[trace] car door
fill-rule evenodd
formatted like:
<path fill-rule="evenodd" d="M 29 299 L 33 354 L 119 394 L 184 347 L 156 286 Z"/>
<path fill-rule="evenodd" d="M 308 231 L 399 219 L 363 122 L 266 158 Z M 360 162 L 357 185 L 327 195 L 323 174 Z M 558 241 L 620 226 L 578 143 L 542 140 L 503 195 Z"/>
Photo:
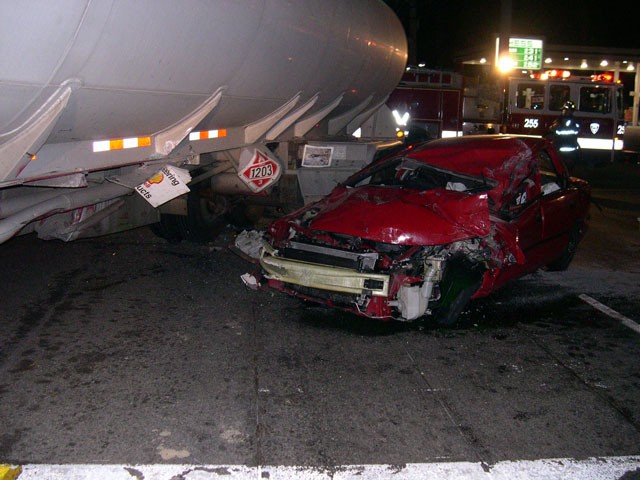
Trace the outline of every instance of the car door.
<path fill-rule="evenodd" d="M 517 233 L 516 237 L 518 246 L 524 255 L 525 259 L 524 263 L 510 266 L 509 276 L 518 276 L 537 269 L 540 264 L 543 219 L 540 204 L 540 191 L 539 172 L 537 167 L 531 170 L 516 186 L 510 194 L 510 196 L 503 209 L 504 213 L 503 218 L 509 218 L 510 223 Z"/>
<path fill-rule="evenodd" d="M 542 233 L 542 218 L 539 199 L 540 195 L 538 175 L 537 169 L 532 168 L 525 177 L 518 181 L 515 187 L 509 191 L 508 196 L 498 212 L 495 226 L 504 257 L 511 260 L 505 262 L 494 272 L 485 277 L 483 294 L 495 289 L 510 281 L 539 268 Z"/>
<path fill-rule="evenodd" d="M 577 190 L 566 188 L 566 179 L 557 170 L 561 170 L 546 151 L 541 151 L 538 156 L 540 166 L 541 194 L 540 205 L 542 220 L 541 240 L 544 246 L 544 254 L 547 260 L 545 264 L 556 259 L 561 254 L 567 243 L 569 234 L 576 222 L 579 198 Z"/>

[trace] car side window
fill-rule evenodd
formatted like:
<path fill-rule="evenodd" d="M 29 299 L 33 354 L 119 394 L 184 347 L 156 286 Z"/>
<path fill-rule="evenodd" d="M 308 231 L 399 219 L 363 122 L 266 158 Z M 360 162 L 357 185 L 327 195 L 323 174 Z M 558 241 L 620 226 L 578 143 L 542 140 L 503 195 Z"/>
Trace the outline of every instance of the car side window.
<path fill-rule="evenodd" d="M 533 203 L 539 195 L 540 191 L 540 186 L 537 180 L 538 176 L 538 169 L 532 169 L 527 176 L 524 177 L 511 192 L 509 199 L 504 205 L 503 210 L 507 217 L 513 217 Z"/>
<path fill-rule="evenodd" d="M 546 151 L 543 151 L 538 154 L 538 159 L 540 167 L 540 175 L 541 191 L 543 195 L 547 195 L 561 189 L 562 180 L 555 167 L 549 155 Z"/>
<path fill-rule="evenodd" d="M 522 181 L 520 185 L 516 190 L 512 202 L 516 207 L 521 207 L 526 205 L 532 201 L 535 195 L 535 182 L 532 177 L 528 177 Z"/>

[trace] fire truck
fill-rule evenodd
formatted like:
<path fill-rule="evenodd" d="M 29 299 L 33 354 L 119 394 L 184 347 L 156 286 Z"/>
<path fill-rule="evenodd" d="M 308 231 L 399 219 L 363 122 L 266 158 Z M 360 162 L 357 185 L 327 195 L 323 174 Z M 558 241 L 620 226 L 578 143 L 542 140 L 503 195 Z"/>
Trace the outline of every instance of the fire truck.
<path fill-rule="evenodd" d="M 462 135 L 464 91 L 464 78 L 460 73 L 419 68 L 408 68 L 404 74 L 399 84 L 389 97 L 385 105 L 391 110 L 398 133 L 421 138 L 438 138 Z"/>
<path fill-rule="evenodd" d="M 574 115 L 580 125 L 579 140 L 580 147 L 587 150 L 621 150 L 625 126 L 622 84 L 613 81 L 613 74 L 605 73 L 587 77 L 574 77 L 567 71 L 552 71 L 537 75 L 508 78 L 501 86 L 501 80 L 481 80 L 455 72 L 409 68 L 404 74 L 400 83 L 390 96 L 386 103 L 392 111 L 398 130 L 410 133 L 421 132 L 429 138 L 498 132 L 541 136 L 548 132 L 553 122 L 560 116 L 563 104 L 570 100 L 577 106 Z"/>
<path fill-rule="evenodd" d="M 545 74 L 522 78 L 510 78 L 508 82 L 506 119 L 502 130 L 507 133 L 535 135 L 544 135 L 561 112 L 564 103 L 571 100 L 576 106 L 574 117 L 580 125 L 578 140 L 581 148 L 595 150 L 622 150 L 625 120 L 624 122 L 623 88 L 621 84 L 613 82 L 613 75 L 607 73 L 584 77 L 574 77 L 567 71 L 553 71 Z"/>

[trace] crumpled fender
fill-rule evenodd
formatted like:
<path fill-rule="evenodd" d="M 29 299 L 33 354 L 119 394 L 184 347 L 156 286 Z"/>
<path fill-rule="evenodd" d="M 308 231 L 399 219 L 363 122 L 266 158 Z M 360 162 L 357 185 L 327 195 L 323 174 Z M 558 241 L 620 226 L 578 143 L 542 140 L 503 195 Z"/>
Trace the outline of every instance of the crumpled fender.
<path fill-rule="evenodd" d="M 506 281 L 505 270 L 515 265 L 524 265 L 526 261 L 525 255 L 518 243 L 518 229 L 516 225 L 512 223 L 496 220 L 493 226 L 491 236 L 485 239 L 485 243 L 490 251 L 490 257 L 487 262 L 488 268 L 484 275 L 483 281 L 481 286 L 472 298 L 478 298 L 486 296 Z"/>

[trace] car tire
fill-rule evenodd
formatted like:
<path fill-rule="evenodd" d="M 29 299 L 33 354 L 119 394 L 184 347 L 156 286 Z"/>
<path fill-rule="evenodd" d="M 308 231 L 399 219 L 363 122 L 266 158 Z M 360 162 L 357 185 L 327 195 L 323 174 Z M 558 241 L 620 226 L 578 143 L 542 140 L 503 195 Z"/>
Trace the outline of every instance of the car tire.
<path fill-rule="evenodd" d="M 440 299 L 433 304 L 432 314 L 433 318 L 438 325 L 446 327 L 451 327 L 457 324 L 461 313 L 465 310 L 471 298 L 482 284 L 485 270 L 480 265 L 472 263 L 463 258 L 459 257 L 448 261 L 442 281 L 440 282 L 441 294 Z"/>
<path fill-rule="evenodd" d="M 436 309 L 433 314 L 434 318 L 438 325 L 445 327 L 452 327 L 456 325 L 462 312 L 464 311 L 473 295 L 478 289 L 479 285 L 473 285 L 460 291 L 452 302 L 445 306 Z"/>
<path fill-rule="evenodd" d="M 547 265 L 547 271 L 563 271 L 567 270 L 575 255 L 579 241 L 580 235 L 580 230 L 578 225 L 574 225 L 574 227 L 570 230 L 568 242 L 560 256 L 555 260 Z"/>
<path fill-rule="evenodd" d="M 197 187 L 193 187 L 187 195 L 187 215 L 161 214 L 159 223 L 150 226 L 153 232 L 170 243 L 178 243 L 183 240 L 198 243 L 206 243 L 212 241 L 217 237 L 227 224 L 228 203 L 226 199 L 219 195 L 211 195 Z"/>
<path fill-rule="evenodd" d="M 157 236 L 172 244 L 179 244 L 185 237 L 185 233 L 187 230 L 187 217 L 169 214 L 161 214 L 158 222 L 149 226 L 151 231 Z"/>
<path fill-rule="evenodd" d="M 195 242 L 204 243 L 215 240 L 227 224 L 227 215 L 229 207 L 228 201 L 224 196 L 213 194 L 210 191 L 196 187 L 192 187 L 192 189 L 188 194 L 187 200 L 188 222 L 188 230 L 185 239 Z"/>

